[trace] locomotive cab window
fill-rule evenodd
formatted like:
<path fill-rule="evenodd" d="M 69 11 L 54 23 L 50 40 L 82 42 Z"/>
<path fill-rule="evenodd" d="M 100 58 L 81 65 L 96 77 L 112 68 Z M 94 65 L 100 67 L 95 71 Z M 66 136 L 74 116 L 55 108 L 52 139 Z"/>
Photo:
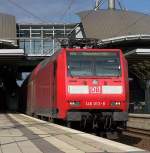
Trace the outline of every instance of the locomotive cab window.
<path fill-rule="evenodd" d="M 121 74 L 120 57 L 120 56 L 119 52 L 93 52 L 87 51 L 89 52 L 68 52 L 67 55 L 68 73 L 68 75 L 73 76 L 111 76 L 120 76 Z"/>
<path fill-rule="evenodd" d="M 54 78 L 56 76 L 57 66 L 57 61 L 54 61 L 53 65 L 54 63 Z"/>

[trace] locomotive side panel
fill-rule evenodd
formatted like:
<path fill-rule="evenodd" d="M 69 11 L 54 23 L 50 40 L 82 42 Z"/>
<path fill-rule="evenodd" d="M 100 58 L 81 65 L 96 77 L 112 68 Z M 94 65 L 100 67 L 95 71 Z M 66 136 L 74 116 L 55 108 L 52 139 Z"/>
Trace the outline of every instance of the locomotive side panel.
<path fill-rule="evenodd" d="M 126 93 L 125 91 L 126 97 L 126 105 L 125 110 L 128 111 L 129 105 L 129 85 L 128 72 L 128 65 L 127 61 L 123 55 L 124 62 L 124 66 L 125 80 L 125 89 Z"/>
<path fill-rule="evenodd" d="M 122 85 L 124 89 L 124 95 L 123 108 L 123 112 L 128 112 L 129 97 L 129 88 L 128 73 L 128 64 L 122 52 L 121 53 L 122 67 L 122 71 L 123 85 Z"/>
<path fill-rule="evenodd" d="M 36 104 L 35 108 L 36 106 L 36 114 L 50 115 L 54 103 L 53 100 L 54 100 L 53 97 L 54 97 L 53 94 L 53 84 L 54 80 L 53 71 L 53 63 L 48 63 L 47 65 L 42 68 L 41 68 L 36 77 L 35 83 L 36 89 L 35 100 Z"/>

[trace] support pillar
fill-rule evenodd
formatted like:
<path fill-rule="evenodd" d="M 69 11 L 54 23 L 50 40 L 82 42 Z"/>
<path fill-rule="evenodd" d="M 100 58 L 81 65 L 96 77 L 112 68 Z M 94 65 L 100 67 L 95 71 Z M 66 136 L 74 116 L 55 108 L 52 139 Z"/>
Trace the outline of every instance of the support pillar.
<path fill-rule="evenodd" d="M 44 38 L 43 31 L 43 27 L 41 27 L 41 45 L 40 54 L 42 54 L 43 56 L 44 52 L 44 46 L 43 48 L 44 44 Z"/>
<path fill-rule="evenodd" d="M 115 0 L 108 0 L 108 9 L 115 9 Z"/>
<path fill-rule="evenodd" d="M 53 44 L 53 53 L 51 54 L 54 54 L 55 50 L 55 27 L 53 25 L 53 42 L 52 40 Z"/>
<path fill-rule="evenodd" d="M 96 0 L 95 8 L 95 12 L 97 10 L 99 10 L 100 0 Z"/>
<path fill-rule="evenodd" d="M 29 50 L 29 54 L 33 53 L 32 52 L 32 42 L 33 44 L 32 39 L 32 27 L 30 25 L 30 31 L 29 29 L 30 35 L 30 43 Z"/>

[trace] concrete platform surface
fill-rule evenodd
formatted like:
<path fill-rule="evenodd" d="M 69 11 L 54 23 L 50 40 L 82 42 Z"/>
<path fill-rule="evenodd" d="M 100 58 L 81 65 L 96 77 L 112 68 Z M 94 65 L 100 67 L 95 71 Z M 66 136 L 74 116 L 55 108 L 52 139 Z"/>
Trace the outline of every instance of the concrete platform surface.
<path fill-rule="evenodd" d="M 150 114 L 129 114 L 127 125 L 129 128 L 134 128 L 142 130 L 145 130 L 149 132 L 150 134 Z"/>
<path fill-rule="evenodd" d="M 150 119 L 150 114 L 137 114 L 129 113 L 129 117 L 142 118 L 146 118 Z"/>
<path fill-rule="evenodd" d="M 99 137 L 75 130 L 64 127 L 51 123 L 44 121 L 39 120 L 22 114 L 0 114 L 0 153 L 105 153 L 149 153 L 145 151 L 144 150 L 129 146 L 119 143 L 115 142 Z"/>

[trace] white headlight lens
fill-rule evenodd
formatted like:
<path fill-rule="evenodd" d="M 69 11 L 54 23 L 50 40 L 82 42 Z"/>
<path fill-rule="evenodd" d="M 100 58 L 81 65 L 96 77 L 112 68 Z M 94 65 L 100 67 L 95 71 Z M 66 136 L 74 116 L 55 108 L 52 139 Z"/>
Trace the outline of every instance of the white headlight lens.
<path fill-rule="evenodd" d="M 111 106 L 120 106 L 121 104 L 121 102 L 111 102 Z"/>
<path fill-rule="evenodd" d="M 70 102 L 68 103 L 72 106 L 80 106 L 80 102 L 73 101 L 75 102 Z"/>

